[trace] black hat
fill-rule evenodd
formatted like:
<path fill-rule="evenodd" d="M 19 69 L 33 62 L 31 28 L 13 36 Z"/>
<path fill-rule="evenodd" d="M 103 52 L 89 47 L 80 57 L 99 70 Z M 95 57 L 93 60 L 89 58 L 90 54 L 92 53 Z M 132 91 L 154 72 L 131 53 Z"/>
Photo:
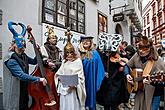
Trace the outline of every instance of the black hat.
<path fill-rule="evenodd" d="M 80 38 L 80 42 L 81 41 L 85 39 L 93 39 L 95 37 L 89 36 L 81 36 Z"/>
<path fill-rule="evenodd" d="M 131 45 L 128 45 L 125 49 L 125 51 L 130 51 L 128 52 L 135 53 L 136 52 L 135 48 Z"/>

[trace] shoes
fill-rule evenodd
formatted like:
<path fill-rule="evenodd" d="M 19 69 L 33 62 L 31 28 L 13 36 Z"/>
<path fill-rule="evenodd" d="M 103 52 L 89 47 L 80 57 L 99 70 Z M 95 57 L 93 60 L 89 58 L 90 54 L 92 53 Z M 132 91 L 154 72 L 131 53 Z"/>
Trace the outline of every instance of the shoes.
<path fill-rule="evenodd" d="M 125 106 L 129 109 L 133 108 L 131 107 L 133 106 L 129 103 L 124 103 Z"/>
<path fill-rule="evenodd" d="M 118 107 L 117 110 L 124 110 L 124 108 L 122 107 Z"/>
<path fill-rule="evenodd" d="M 118 110 L 124 110 L 124 104 L 123 103 L 119 105 L 117 109 Z"/>
<path fill-rule="evenodd" d="M 134 106 L 134 99 L 132 97 L 130 100 L 130 105 Z"/>

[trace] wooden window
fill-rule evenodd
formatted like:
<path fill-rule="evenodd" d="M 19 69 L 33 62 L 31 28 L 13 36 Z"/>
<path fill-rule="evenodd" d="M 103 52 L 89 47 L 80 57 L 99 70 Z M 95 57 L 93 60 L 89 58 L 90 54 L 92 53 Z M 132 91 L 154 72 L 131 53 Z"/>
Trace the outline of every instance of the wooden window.
<path fill-rule="evenodd" d="M 102 32 L 107 32 L 107 24 L 108 26 L 107 21 L 107 17 L 99 13 L 98 14 L 98 34 Z"/>
<path fill-rule="evenodd" d="M 47 23 L 60 27 L 65 28 L 70 27 L 72 31 L 73 31 L 85 34 L 85 6 L 84 2 L 83 2 L 79 0 L 43 0 L 42 16 L 43 14 L 42 21 L 43 23 Z"/>

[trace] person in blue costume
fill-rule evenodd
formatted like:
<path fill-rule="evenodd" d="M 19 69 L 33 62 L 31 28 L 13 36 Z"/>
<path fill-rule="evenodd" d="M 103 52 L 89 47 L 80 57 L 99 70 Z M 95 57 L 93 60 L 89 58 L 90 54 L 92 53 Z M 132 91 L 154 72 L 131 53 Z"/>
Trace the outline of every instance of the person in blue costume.
<path fill-rule="evenodd" d="M 78 47 L 83 64 L 84 73 L 85 75 L 85 80 L 86 92 L 87 94 L 85 106 L 90 110 L 95 110 L 96 108 L 96 93 L 99 89 L 103 79 L 105 75 L 105 72 L 103 64 L 99 54 L 97 51 L 98 50 L 93 49 L 93 40 L 92 42 L 93 37 L 89 37 L 91 36 L 87 37 L 81 37 L 80 39 L 80 43 Z"/>
<path fill-rule="evenodd" d="M 33 59 L 27 56 L 24 52 L 26 47 L 26 43 L 24 37 L 26 33 L 26 28 L 24 24 L 20 23 L 17 23 L 19 24 L 10 21 L 8 24 L 8 27 L 11 32 L 13 35 L 13 40 L 9 49 L 9 53 L 5 56 L 4 60 L 3 77 L 3 106 L 5 110 L 27 110 L 28 108 L 28 88 L 27 90 L 28 85 L 28 81 L 37 82 L 42 82 L 44 86 L 47 82 L 45 78 L 42 78 L 34 76 L 29 75 L 29 64 L 31 64 L 35 65 L 37 62 L 36 58 Z M 20 34 L 18 34 L 12 26 L 14 26 L 12 25 L 18 26 L 18 25 L 22 27 L 22 33 Z"/>

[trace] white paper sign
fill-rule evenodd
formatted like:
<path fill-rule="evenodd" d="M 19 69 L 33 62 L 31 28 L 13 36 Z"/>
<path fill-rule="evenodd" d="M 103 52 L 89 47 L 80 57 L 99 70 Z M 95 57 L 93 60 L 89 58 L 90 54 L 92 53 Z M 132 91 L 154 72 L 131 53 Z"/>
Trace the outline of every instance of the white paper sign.
<path fill-rule="evenodd" d="M 77 86 L 78 84 L 78 74 L 74 74 L 76 75 L 59 75 L 59 78 L 62 83 L 62 84 L 64 87 L 73 86 Z"/>
<path fill-rule="evenodd" d="M 47 26 L 52 27 L 55 34 L 58 38 L 57 45 L 57 47 L 61 48 L 59 49 L 63 51 L 63 49 L 67 41 L 67 38 L 64 33 L 66 30 L 66 29 L 61 28 L 51 25 L 44 23 L 42 23 L 42 35 L 43 37 L 42 46 L 46 41 L 48 33 L 48 29 L 46 28 Z M 73 36 L 72 35 L 71 42 L 72 44 L 76 49 L 79 43 L 80 37 L 80 36 L 84 36 L 85 35 L 81 34 L 71 31 Z"/>

